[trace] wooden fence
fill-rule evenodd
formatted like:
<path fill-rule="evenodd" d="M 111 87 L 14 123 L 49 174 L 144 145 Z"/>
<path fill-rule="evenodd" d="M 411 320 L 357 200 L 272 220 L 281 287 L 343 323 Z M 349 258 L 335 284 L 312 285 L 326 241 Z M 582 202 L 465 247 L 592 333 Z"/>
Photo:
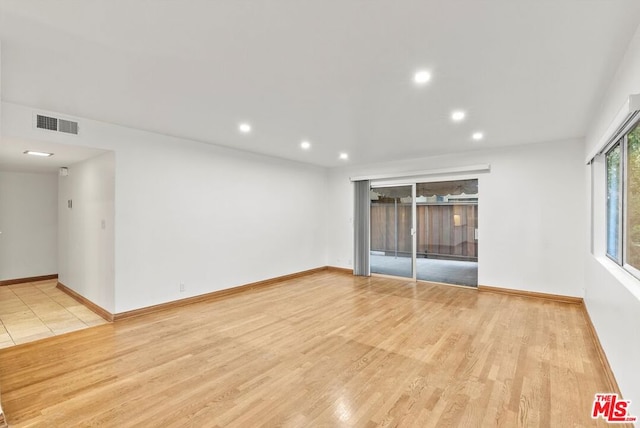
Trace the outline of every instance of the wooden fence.
<path fill-rule="evenodd" d="M 425 204 L 417 206 L 417 256 L 422 257 L 478 261 L 477 242 L 475 238 L 475 231 L 478 224 L 477 205 L 473 204 L 465 205 L 446 205 Z M 398 203 L 397 207 L 392 203 L 378 203 L 371 201 L 371 250 L 394 254 L 397 250 L 399 255 L 409 256 L 412 250 L 411 229 L 411 204 Z M 396 208 L 397 210 L 397 225 L 396 222 Z"/>

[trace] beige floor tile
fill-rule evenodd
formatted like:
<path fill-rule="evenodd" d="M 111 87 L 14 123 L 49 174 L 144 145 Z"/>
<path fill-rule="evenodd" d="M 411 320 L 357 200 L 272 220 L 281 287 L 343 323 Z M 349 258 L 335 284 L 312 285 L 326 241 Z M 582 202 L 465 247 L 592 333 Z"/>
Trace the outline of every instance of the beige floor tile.
<path fill-rule="evenodd" d="M 56 288 L 57 279 L 37 282 L 0 287 L 0 348 L 6 347 L 39 339 L 108 323 L 104 319 L 90 310 L 62 291 Z"/>
<path fill-rule="evenodd" d="M 43 324 L 41 320 L 31 311 L 22 311 L 24 312 L 19 312 L 7 314 L 3 314 L 0 318 L 7 331 L 11 332 L 11 328 L 30 328 L 34 326 L 41 325 Z"/>
<path fill-rule="evenodd" d="M 23 311 L 25 310 L 28 311 L 30 310 L 28 306 L 23 301 L 19 300 L 13 300 L 9 302 L 0 303 L 0 308 L 4 309 L 8 312 L 12 312 L 10 313 Z M 2 313 L 0 313 L 1 317 Z"/>
<path fill-rule="evenodd" d="M 25 305 L 24 309 L 17 311 L 6 313 L 0 314 L 0 319 L 4 324 L 11 323 L 19 322 L 25 320 L 37 319 L 39 320 L 35 314 L 29 307 Z"/>
<path fill-rule="evenodd" d="M 28 308 L 26 304 L 25 303 L 18 299 L 11 299 L 13 300 L 0 301 L 0 310 L 4 312 L 14 312 L 19 308 Z"/>
<path fill-rule="evenodd" d="M 45 294 L 44 293 L 40 293 L 36 295 L 19 296 L 22 301 L 26 304 L 28 305 L 51 302 L 51 298 Z"/>
<path fill-rule="evenodd" d="M 47 294 L 53 293 L 57 291 L 57 292 L 61 292 L 60 290 L 56 288 L 55 284 L 51 285 L 40 285 L 36 286 L 38 290 L 39 290 L 44 293 Z"/>
<path fill-rule="evenodd" d="M 47 332 L 37 333 L 27 336 L 15 338 L 14 336 L 14 340 L 16 344 L 21 344 L 26 343 L 45 338 L 54 336 L 55 334 L 50 330 Z"/>
<path fill-rule="evenodd" d="M 52 330 L 60 330 L 68 328 L 86 327 L 87 325 L 86 323 L 76 318 L 62 317 L 56 318 L 58 319 L 51 318 L 44 321 L 45 325 Z"/>
<path fill-rule="evenodd" d="M 40 317 L 43 322 L 48 326 L 75 325 L 86 325 L 82 320 L 67 311 L 59 311 L 46 314 Z"/>
<path fill-rule="evenodd" d="M 39 289 L 50 288 L 55 288 L 58 282 L 55 278 L 54 280 L 49 280 L 32 283 Z"/>
<path fill-rule="evenodd" d="M 59 304 L 50 300 L 49 301 L 29 304 L 29 309 L 39 316 L 45 316 L 45 317 L 53 315 L 66 314 L 71 315 L 71 313 L 65 308 Z"/>
<path fill-rule="evenodd" d="M 36 313 L 42 321 L 44 323 L 48 325 L 50 324 L 65 323 L 73 323 L 82 322 L 79 318 L 67 311 L 52 311 L 49 313 Z"/>
<path fill-rule="evenodd" d="M 15 344 L 11 338 L 10 339 L 10 335 L 8 339 L 1 339 L 0 337 L 0 349 L 5 348 L 12 346 L 16 345 Z"/>
<path fill-rule="evenodd" d="M 44 293 L 38 289 L 34 287 L 28 289 L 23 289 L 13 290 L 16 295 L 22 300 L 26 303 L 39 301 L 46 300 L 50 300 L 49 296 Z"/>
<path fill-rule="evenodd" d="M 84 322 L 89 326 L 96 326 L 110 323 L 104 319 L 105 318 L 99 317 L 93 320 L 85 321 Z"/>
<path fill-rule="evenodd" d="M 7 287 L 3 286 L 0 286 L 0 299 L 4 298 L 6 296 L 14 296 L 15 294 L 12 290 Z"/>
<path fill-rule="evenodd" d="M 14 322 L 4 322 L 5 327 L 7 331 L 15 341 L 19 338 L 21 338 L 49 332 L 50 333 L 51 331 L 43 322 L 36 318 L 36 319 L 25 320 Z"/>
<path fill-rule="evenodd" d="M 81 322 L 77 322 L 79 323 L 74 325 L 69 324 L 63 325 L 51 325 L 49 326 L 56 336 L 57 335 L 67 333 L 69 332 L 81 330 L 86 328 L 89 326 L 86 324 Z"/>
<path fill-rule="evenodd" d="M 28 306 L 21 301 L 15 302 L 8 302 L 0 303 L 0 319 L 2 319 L 4 315 L 18 313 L 30 310 Z"/>
<path fill-rule="evenodd" d="M 98 320 L 104 320 L 104 319 L 86 307 L 78 304 L 74 306 L 70 306 L 65 308 L 70 312 L 76 316 L 79 319 L 86 323 L 91 322 Z"/>
<path fill-rule="evenodd" d="M 17 296 L 20 298 L 23 298 L 23 296 L 29 297 L 30 296 L 45 294 L 34 286 L 25 286 L 25 284 L 21 284 L 18 286 L 9 286 L 10 290 Z"/>
<path fill-rule="evenodd" d="M 29 288 L 33 286 L 33 283 L 21 283 L 19 284 L 13 284 L 5 287 L 11 290 L 14 290 L 22 288 Z"/>
<path fill-rule="evenodd" d="M 0 287 L 0 301 L 11 300 L 18 298 L 16 294 L 11 290 L 6 287 Z"/>
<path fill-rule="evenodd" d="M 9 290 L 9 292 L 3 292 L 0 296 L 0 302 L 8 302 L 17 301 L 15 300 L 21 301 L 19 297 L 13 292 Z"/>
<path fill-rule="evenodd" d="M 55 287 L 49 287 L 39 286 L 38 289 L 45 294 L 50 297 L 58 295 L 62 293 L 64 293 L 63 292 Z"/>
<path fill-rule="evenodd" d="M 55 302 L 61 305 L 62 306 L 67 308 L 71 306 L 76 306 L 80 304 L 80 303 L 68 295 L 58 290 L 60 292 L 55 295 L 50 295 L 50 298 Z"/>

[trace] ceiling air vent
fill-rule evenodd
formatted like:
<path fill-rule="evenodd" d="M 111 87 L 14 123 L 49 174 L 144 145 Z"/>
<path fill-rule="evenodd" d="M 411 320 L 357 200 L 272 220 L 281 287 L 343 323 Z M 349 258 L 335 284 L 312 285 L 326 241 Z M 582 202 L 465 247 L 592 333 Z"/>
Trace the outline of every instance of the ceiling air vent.
<path fill-rule="evenodd" d="M 50 130 L 57 131 L 58 120 L 56 118 L 39 115 L 37 115 L 37 128 Z"/>
<path fill-rule="evenodd" d="M 62 119 L 59 119 L 58 124 L 58 131 L 61 132 L 68 133 L 76 135 L 78 134 L 78 123 L 76 122 L 66 120 Z"/>
<path fill-rule="evenodd" d="M 77 122 L 36 114 L 36 128 L 66 133 L 76 135 L 78 135 L 79 126 L 78 128 L 78 122 Z"/>

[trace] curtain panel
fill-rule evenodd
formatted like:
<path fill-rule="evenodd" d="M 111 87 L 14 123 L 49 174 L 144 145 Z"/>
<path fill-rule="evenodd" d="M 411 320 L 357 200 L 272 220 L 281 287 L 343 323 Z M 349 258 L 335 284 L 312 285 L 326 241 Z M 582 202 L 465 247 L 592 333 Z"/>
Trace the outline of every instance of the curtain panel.
<path fill-rule="evenodd" d="M 354 181 L 354 275 L 361 276 L 370 276 L 370 262 L 369 258 L 370 254 L 370 180 Z"/>

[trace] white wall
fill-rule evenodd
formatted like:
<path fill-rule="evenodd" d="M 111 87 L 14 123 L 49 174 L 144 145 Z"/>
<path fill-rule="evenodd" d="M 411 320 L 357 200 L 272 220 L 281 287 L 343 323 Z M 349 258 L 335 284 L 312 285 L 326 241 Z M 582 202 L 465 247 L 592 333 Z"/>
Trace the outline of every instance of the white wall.
<path fill-rule="evenodd" d="M 353 215 L 353 188 L 348 177 L 370 174 L 393 173 L 460 167 L 479 164 L 491 164 L 491 172 L 479 174 L 479 284 L 507 288 L 572 296 L 583 296 L 583 258 L 575 256 L 581 253 L 586 241 L 584 234 L 584 194 L 574 189 L 582 189 L 583 169 L 583 141 L 565 141 L 497 150 L 473 152 L 361 167 L 342 168 L 331 172 L 329 191 L 331 198 L 329 220 L 329 264 L 350 268 L 349 262 L 353 253 L 353 231 L 350 220 Z"/>
<path fill-rule="evenodd" d="M 199 144 L 136 140 L 136 147 L 117 152 L 117 249 L 117 299 L 119 312 L 147 304 L 171 300 L 266 279 L 326 265 L 326 250 L 324 209 L 326 175 L 324 170 L 305 165 Z M 186 292 L 179 293 L 179 283 L 185 283 Z M 149 284 L 144 287 L 134 287 L 133 284 Z"/>
<path fill-rule="evenodd" d="M 307 165 L 84 119 L 80 119 L 81 135 L 77 137 L 43 132 L 31 127 L 33 108 L 3 103 L 3 135 L 108 149 L 115 151 L 115 296 L 114 309 L 117 313 L 318 267 L 326 265 L 326 170 Z M 185 284 L 186 292 L 178 291 L 181 281 Z"/>
<path fill-rule="evenodd" d="M 58 248 L 59 260 L 59 281 L 99 306 L 113 313 L 115 305 L 114 285 L 115 261 L 114 245 L 115 161 L 113 153 L 107 153 L 68 167 L 69 176 L 59 178 L 58 218 L 59 242 Z M 71 209 L 67 203 L 72 200 Z"/>
<path fill-rule="evenodd" d="M 43 174 L 0 171 L 0 241 L 0 280 L 15 279 L 54 274 L 58 273 L 57 254 L 57 174 Z"/>
<path fill-rule="evenodd" d="M 2 100 L 2 76 L 1 72 L 2 68 L 2 42 L 0 39 L 0 100 Z M 1 140 L 2 130 L 2 124 L 0 120 L 0 138 Z M 2 115 L 2 104 L 0 101 L 0 118 Z"/>
<path fill-rule="evenodd" d="M 585 303 L 613 371 L 625 398 L 632 400 L 631 415 L 640 416 L 640 333 L 640 282 L 605 257 L 605 207 L 606 201 L 604 177 L 604 164 L 600 161 L 595 164 L 593 203 L 594 213 L 594 254 L 591 254 L 589 244 L 584 249 L 586 269 L 585 296 Z M 601 108 L 592 121 L 592 126 L 588 136 L 584 156 L 597 148 L 605 131 L 629 95 L 640 93 L 640 27 L 639 27 L 613 80 L 600 104 Z M 591 195 L 591 180 L 590 169 L 585 166 L 584 186 L 587 190 L 587 195 Z M 591 210 L 590 200 L 584 209 L 588 214 Z M 588 226 L 585 230 L 588 237 L 592 232 Z"/>

